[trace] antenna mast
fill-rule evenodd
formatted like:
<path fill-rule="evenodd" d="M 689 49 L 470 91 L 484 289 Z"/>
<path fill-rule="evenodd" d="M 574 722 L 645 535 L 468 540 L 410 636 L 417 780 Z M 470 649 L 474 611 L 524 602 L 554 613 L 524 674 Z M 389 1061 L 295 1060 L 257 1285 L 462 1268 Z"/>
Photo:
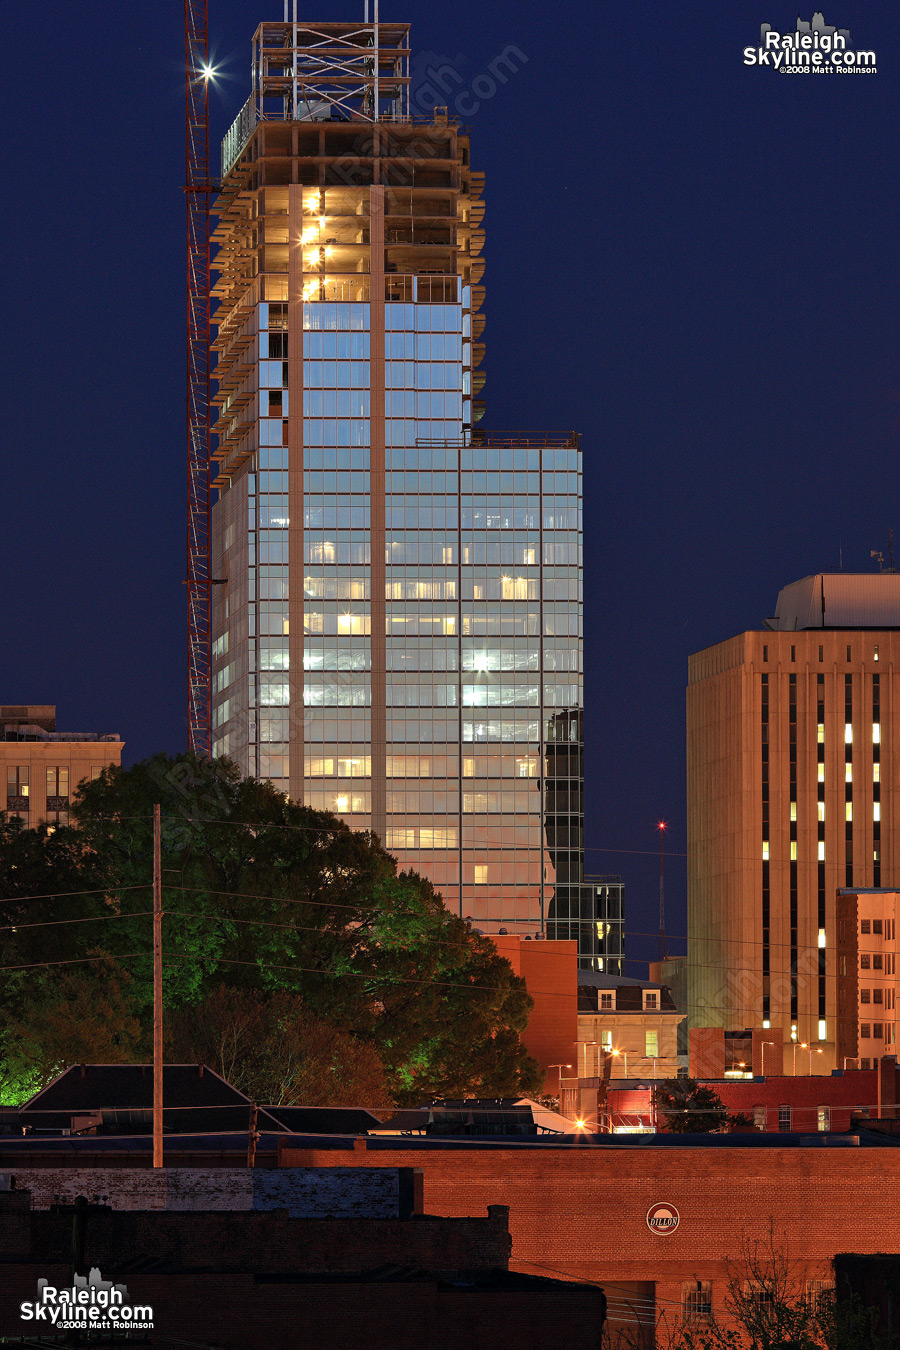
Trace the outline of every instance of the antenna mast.
<path fill-rule="evenodd" d="M 185 188 L 187 215 L 187 471 L 188 503 L 187 534 L 188 668 L 188 746 L 195 754 L 207 757 L 211 754 L 211 649 L 210 467 L 210 203 L 208 98 L 209 76 L 208 18 L 207 0 L 185 0 L 186 183 Z"/>
<path fill-rule="evenodd" d="M 659 938 L 658 959 L 661 963 L 667 959 L 665 924 L 664 888 L 664 837 L 667 826 L 665 822 L 659 821 L 657 827 L 659 831 L 660 845 L 660 871 L 659 894 Z"/>

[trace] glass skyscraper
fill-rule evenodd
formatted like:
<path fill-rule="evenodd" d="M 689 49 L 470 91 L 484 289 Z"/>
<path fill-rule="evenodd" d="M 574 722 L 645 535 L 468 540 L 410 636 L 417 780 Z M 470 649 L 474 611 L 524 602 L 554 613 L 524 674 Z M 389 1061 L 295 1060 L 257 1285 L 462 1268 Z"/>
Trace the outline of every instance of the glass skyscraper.
<path fill-rule="evenodd" d="M 581 931 L 583 806 L 581 453 L 577 436 L 483 431 L 483 177 L 470 168 L 469 137 L 440 108 L 425 122 L 409 114 L 408 25 L 266 23 L 253 39 L 253 94 L 225 139 L 215 258 L 218 500 L 213 510 L 214 594 L 213 749 L 310 806 L 336 812 L 354 828 L 374 830 L 402 865 L 430 878 L 451 908 L 485 929 L 575 938 Z"/>

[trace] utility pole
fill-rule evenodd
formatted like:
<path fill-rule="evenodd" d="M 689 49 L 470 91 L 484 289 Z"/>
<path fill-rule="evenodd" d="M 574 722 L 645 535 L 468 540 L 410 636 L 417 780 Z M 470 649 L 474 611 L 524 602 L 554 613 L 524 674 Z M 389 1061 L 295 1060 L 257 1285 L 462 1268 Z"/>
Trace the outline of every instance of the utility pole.
<path fill-rule="evenodd" d="M 257 1128 L 258 1112 L 258 1105 L 254 1102 L 250 1108 L 250 1113 L 248 1133 L 248 1141 L 247 1164 L 248 1168 L 253 1168 L 255 1164 L 256 1147 L 260 1134 Z"/>
<path fill-rule="evenodd" d="M 667 826 L 665 822 L 659 820 L 658 825 L 660 844 L 660 871 L 659 894 L 659 944 L 658 958 L 661 963 L 666 960 L 665 912 L 664 899 L 664 836 Z"/>
<path fill-rule="evenodd" d="M 163 1168 L 163 1028 L 162 941 L 161 833 L 160 804 L 154 804 L 153 826 L 153 1168 Z"/>

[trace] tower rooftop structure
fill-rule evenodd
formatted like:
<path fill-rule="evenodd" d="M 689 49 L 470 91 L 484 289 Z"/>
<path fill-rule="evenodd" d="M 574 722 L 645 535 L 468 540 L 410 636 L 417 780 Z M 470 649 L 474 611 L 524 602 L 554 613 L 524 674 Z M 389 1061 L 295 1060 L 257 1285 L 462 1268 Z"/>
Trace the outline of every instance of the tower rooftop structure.
<path fill-rule="evenodd" d="M 900 574 L 890 571 L 875 573 L 819 573 L 790 584 L 779 592 L 775 616 L 766 620 L 766 626 L 773 631 L 802 631 L 812 629 L 839 629 L 886 630 L 900 627 Z"/>

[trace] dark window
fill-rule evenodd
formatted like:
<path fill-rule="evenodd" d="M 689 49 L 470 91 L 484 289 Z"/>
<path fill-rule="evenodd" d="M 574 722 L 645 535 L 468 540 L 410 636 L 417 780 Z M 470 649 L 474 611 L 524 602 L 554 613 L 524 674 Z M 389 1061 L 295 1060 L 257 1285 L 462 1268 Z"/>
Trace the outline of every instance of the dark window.
<path fill-rule="evenodd" d="M 768 661 L 768 649 L 767 645 L 763 645 L 763 661 L 766 662 Z"/>
<path fill-rule="evenodd" d="M 870 969 L 871 961 L 870 955 L 866 953 L 860 954 L 860 968 L 866 970 Z"/>
<path fill-rule="evenodd" d="M 818 651 L 818 658 L 820 662 L 824 660 L 824 647 L 820 644 Z"/>
<path fill-rule="evenodd" d="M 873 934 L 882 934 L 883 925 L 881 919 L 874 919 L 872 922 L 872 930 Z"/>
<path fill-rule="evenodd" d="M 867 918 L 860 921 L 860 929 L 861 933 L 866 934 L 870 933 L 870 922 Z"/>
<path fill-rule="evenodd" d="M 869 1023 L 865 1022 L 860 1023 L 860 1037 L 864 1039 L 869 1039 L 871 1036 L 871 1027 Z"/>
<path fill-rule="evenodd" d="M 796 649 L 794 645 L 792 645 L 790 651 L 791 649 L 791 661 L 794 662 L 796 658 Z"/>
<path fill-rule="evenodd" d="M 877 1040 L 883 1040 L 884 1036 L 884 1027 L 883 1023 L 873 1023 L 873 1037 Z"/>
<path fill-rule="evenodd" d="M 871 992 L 869 988 L 860 989 L 860 1004 L 869 1004 L 871 1001 Z"/>
<path fill-rule="evenodd" d="M 778 1128 L 779 1132 L 790 1132 L 792 1121 L 792 1111 L 790 1105 L 780 1105 L 778 1109 Z"/>
<path fill-rule="evenodd" d="M 883 959 L 882 955 L 877 953 L 873 955 L 872 961 L 873 969 L 879 970 L 883 969 Z"/>

